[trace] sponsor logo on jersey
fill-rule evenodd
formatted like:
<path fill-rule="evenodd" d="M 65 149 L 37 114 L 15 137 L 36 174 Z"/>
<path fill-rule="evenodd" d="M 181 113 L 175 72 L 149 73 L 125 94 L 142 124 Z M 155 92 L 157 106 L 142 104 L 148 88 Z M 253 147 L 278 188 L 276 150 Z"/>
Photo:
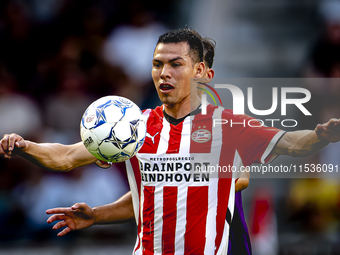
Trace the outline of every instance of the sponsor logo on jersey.
<path fill-rule="evenodd" d="M 209 130 L 205 129 L 199 129 L 192 133 L 191 137 L 193 141 L 200 143 L 203 143 L 209 141 L 211 138 L 211 132 Z"/>

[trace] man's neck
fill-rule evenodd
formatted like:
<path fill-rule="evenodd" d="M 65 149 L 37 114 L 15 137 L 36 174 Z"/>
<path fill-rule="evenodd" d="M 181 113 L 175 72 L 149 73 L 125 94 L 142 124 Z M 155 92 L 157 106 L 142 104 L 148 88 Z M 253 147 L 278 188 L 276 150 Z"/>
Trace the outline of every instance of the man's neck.
<path fill-rule="evenodd" d="M 201 102 L 200 101 L 190 102 L 190 100 L 182 104 L 176 104 L 172 106 L 165 104 L 164 105 L 164 111 L 170 116 L 176 119 L 179 119 L 184 117 L 196 109 L 197 109 Z"/>

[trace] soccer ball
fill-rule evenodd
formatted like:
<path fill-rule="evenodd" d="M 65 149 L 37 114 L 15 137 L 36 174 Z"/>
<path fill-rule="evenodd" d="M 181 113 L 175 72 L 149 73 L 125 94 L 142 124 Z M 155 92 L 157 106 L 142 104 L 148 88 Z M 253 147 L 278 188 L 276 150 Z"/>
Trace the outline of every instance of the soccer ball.
<path fill-rule="evenodd" d="M 134 156 L 143 145 L 146 134 L 146 124 L 141 111 L 137 105 L 128 99 L 117 96 L 107 96 L 99 99 L 92 103 L 86 110 L 81 120 L 80 129 L 81 138 L 88 151 L 97 158 L 104 161 L 116 163 L 124 161 Z"/>

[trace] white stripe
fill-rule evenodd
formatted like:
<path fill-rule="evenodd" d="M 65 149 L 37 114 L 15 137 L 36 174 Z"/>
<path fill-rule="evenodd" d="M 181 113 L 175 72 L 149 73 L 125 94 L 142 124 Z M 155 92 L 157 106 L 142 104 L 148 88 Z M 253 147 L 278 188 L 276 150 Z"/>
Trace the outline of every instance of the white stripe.
<path fill-rule="evenodd" d="M 161 254 L 162 252 L 162 238 L 163 218 L 163 187 L 157 187 L 156 185 L 155 189 L 154 198 L 154 250 L 155 254 Z"/>
<path fill-rule="evenodd" d="M 220 246 L 217 252 L 217 255 L 226 255 L 228 251 L 229 232 L 230 227 L 229 226 L 227 222 L 228 221 L 225 221 L 225 225 L 224 229 Z"/>
<path fill-rule="evenodd" d="M 218 180 L 220 179 L 216 178 L 211 178 L 210 180 L 208 194 L 208 210 L 206 222 L 206 243 L 205 247 L 204 254 L 214 254 L 215 247 L 216 229 L 216 222 L 217 204 Z"/>
<path fill-rule="evenodd" d="M 240 155 L 236 149 L 233 162 L 233 166 L 235 166 L 237 170 L 236 172 L 233 172 L 233 178 L 238 179 L 236 178 L 240 178 L 242 173 L 240 168 L 241 168 L 242 165 L 243 167 L 243 162 L 240 156 Z"/>
<path fill-rule="evenodd" d="M 178 187 L 177 211 L 176 227 L 175 238 L 175 254 L 184 254 L 184 239 L 186 228 L 186 221 L 187 223 L 186 217 L 187 195 L 188 189 L 187 187 L 183 188 Z"/>
<path fill-rule="evenodd" d="M 216 176 L 214 176 L 210 173 L 209 183 L 208 198 L 208 210 L 206 222 L 206 237 L 205 254 L 214 254 L 215 249 L 216 227 L 216 219 L 218 194 L 218 173 L 216 170 Z M 217 162 L 210 162 L 215 165 L 219 163 L 222 145 L 222 125 L 217 125 L 216 127 L 212 127 L 212 139 L 213 139 L 211 147 L 211 155 L 214 155 L 214 158 L 217 159 Z M 215 110 L 211 120 L 216 119 L 222 119 L 222 113 L 223 109 L 220 107 Z"/>
<path fill-rule="evenodd" d="M 157 154 L 155 155 L 165 154 L 168 148 L 169 139 L 170 135 L 170 125 L 168 121 L 163 117 L 163 127 L 160 134 L 160 139 L 157 150 Z"/>
<path fill-rule="evenodd" d="M 279 155 L 271 155 L 270 154 L 279 140 L 284 134 L 286 132 L 281 130 L 273 137 L 266 149 L 261 158 L 261 162 L 262 164 L 267 163 L 269 163 L 277 157 Z M 270 157 L 266 163 L 265 161 L 269 155 L 270 155 Z"/>
<path fill-rule="evenodd" d="M 183 126 L 181 136 L 181 140 L 180 144 L 179 151 L 178 155 L 189 155 L 190 143 L 190 139 L 191 123 L 192 123 L 190 119 L 192 117 L 188 116 L 183 122 Z"/>
<path fill-rule="evenodd" d="M 135 218 L 137 224 L 138 224 L 139 208 L 139 202 L 138 187 L 134 173 L 133 168 L 129 159 L 126 162 L 126 168 L 128 180 L 132 196 L 133 205 Z M 141 185 L 142 187 L 142 184 Z"/>
<path fill-rule="evenodd" d="M 146 109 L 143 113 L 144 119 L 146 123 L 147 121 L 147 120 L 152 110 L 153 109 Z"/>
<path fill-rule="evenodd" d="M 226 255 L 228 250 L 229 238 L 229 231 L 230 227 L 227 221 L 225 221 L 225 223 L 222 238 L 219 249 L 218 250 L 217 255 Z M 233 178 L 232 180 L 231 187 L 229 195 L 228 207 L 231 213 L 231 218 L 232 220 L 234 210 L 235 198 L 235 179 Z"/>
<path fill-rule="evenodd" d="M 139 248 L 135 253 L 137 255 L 137 254 L 141 254 L 141 253 L 143 249 L 142 243 L 143 231 L 143 213 L 144 197 L 144 190 L 142 186 L 141 185 L 141 189 L 140 204 L 140 210 L 141 226 L 141 230 L 139 236 L 138 235 L 138 231 L 137 234 L 137 239 L 139 238 L 140 245 Z M 138 241 L 138 239 L 136 243 L 137 245 Z"/>

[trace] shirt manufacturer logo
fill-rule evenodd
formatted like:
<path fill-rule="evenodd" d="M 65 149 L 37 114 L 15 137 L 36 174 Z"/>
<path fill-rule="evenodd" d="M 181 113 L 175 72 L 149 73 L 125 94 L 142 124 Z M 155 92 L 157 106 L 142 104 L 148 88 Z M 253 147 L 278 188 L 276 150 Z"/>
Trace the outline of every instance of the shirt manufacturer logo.
<path fill-rule="evenodd" d="M 157 135 L 160 133 L 158 131 L 155 135 L 151 136 L 153 135 L 150 135 L 147 131 L 146 136 L 147 137 L 151 139 L 153 144 L 156 142 L 154 140 L 156 136 Z"/>

